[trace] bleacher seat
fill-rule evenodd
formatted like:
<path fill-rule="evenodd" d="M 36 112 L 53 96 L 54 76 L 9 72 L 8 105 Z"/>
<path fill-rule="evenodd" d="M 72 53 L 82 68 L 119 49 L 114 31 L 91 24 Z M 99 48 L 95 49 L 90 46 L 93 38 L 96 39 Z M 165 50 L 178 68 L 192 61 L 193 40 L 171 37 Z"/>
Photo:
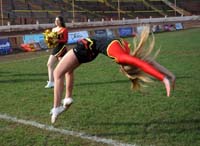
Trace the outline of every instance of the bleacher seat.
<path fill-rule="evenodd" d="M 75 0 L 73 5 L 73 1 L 65 0 L 44 0 L 46 1 L 38 0 L 3 0 L 2 2 L 4 26 L 8 21 L 12 23 L 10 25 L 24 23 L 22 24 L 32 23 L 36 23 L 37 20 L 40 23 L 53 23 L 56 16 L 61 15 L 64 17 L 66 22 L 72 22 L 73 19 L 75 22 L 82 21 L 88 21 L 89 18 L 91 22 L 92 21 L 101 21 L 102 19 L 106 20 L 131 19 L 135 19 L 136 17 L 141 18 L 157 17 L 170 16 L 175 16 L 175 10 L 169 6 L 161 0 L 139 0 L 135 1 L 131 0 Z M 186 0 L 177 1 L 177 5 L 189 11 L 193 14 L 200 14 L 200 9 L 199 11 L 200 4 L 200 0 L 190 0 L 190 3 Z M 173 3 L 174 3 L 174 0 L 168 0 Z M 73 14 L 73 8 L 76 9 Z M 181 14 L 176 13 L 176 16 Z"/>

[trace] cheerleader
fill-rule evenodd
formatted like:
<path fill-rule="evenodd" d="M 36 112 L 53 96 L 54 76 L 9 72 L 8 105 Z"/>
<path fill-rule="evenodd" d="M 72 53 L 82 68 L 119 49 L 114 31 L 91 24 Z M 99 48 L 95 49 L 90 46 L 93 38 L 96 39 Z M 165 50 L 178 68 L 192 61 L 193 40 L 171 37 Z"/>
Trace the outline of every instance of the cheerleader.
<path fill-rule="evenodd" d="M 65 25 L 65 23 L 63 17 L 59 16 L 58 15 L 55 19 L 55 25 L 57 26 L 52 29 L 53 35 L 56 35 L 56 38 L 51 38 L 54 40 L 47 40 L 47 44 L 50 48 L 54 47 L 53 48 L 51 55 L 49 57 L 47 64 L 48 72 L 48 76 L 49 80 L 47 82 L 47 86 L 46 84 L 45 88 L 50 88 L 54 87 L 54 81 L 53 74 L 54 66 L 58 60 L 60 60 L 64 55 L 67 51 L 66 42 L 67 44 L 68 38 L 68 31 Z"/>
<path fill-rule="evenodd" d="M 131 82 L 132 89 L 140 89 L 143 84 L 150 82 L 150 78 L 149 75 L 159 80 L 164 83 L 166 90 L 167 96 L 170 96 L 170 80 L 173 85 L 175 82 L 175 76 L 168 70 L 164 67 L 159 64 L 154 60 L 156 56 L 150 57 L 151 53 L 154 47 L 154 38 L 145 50 L 146 43 L 148 39 L 150 29 L 148 27 L 144 27 L 139 39 L 138 43 L 134 43 L 134 48 L 133 52 L 128 42 L 124 40 L 120 39 L 110 39 L 104 38 L 106 39 L 92 38 L 85 38 L 78 41 L 76 46 L 68 52 L 58 64 L 55 69 L 54 74 L 55 85 L 54 90 L 54 103 L 53 107 L 51 111 L 51 122 L 54 124 L 59 114 L 68 109 L 73 102 L 72 95 L 71 93 L 73 88 L 73 78 L 66 78 L 66 86 L 67 88 L 65 97 L 61 106 L 61 98 L 63 89 L 62 86 L 62 80 L 63 76 L 67 73 L 72 74 L 74 70 L 78 67 L 83 63 L 89 62 L 93 60 L 97 57 L 99 53 L 103 54 L 114 60 L 116 63 L 120 65 L 121 72 L 129 78 Z"/>

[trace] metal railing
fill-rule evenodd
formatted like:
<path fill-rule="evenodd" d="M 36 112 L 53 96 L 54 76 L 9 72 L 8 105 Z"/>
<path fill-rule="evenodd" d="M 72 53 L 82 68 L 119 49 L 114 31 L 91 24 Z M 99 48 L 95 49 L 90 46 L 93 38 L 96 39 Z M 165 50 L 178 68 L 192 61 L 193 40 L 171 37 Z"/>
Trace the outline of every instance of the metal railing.
<path fill-rule="evenodd" d="M 137 19 L 117 20 L 105 21 L 87 22 L 82 22 L 66 23 L 66 26 L 69 28 L 88 28 L 97 27 L 116 26 L 130 25 L 137 24 L 141 24 L 156 23 L 160 23 L 175 22 L 194 21 L 200 21 L 200 15 L 188 16 L 174 17 L 170 17 L 152 18 L 150 18 L 152 17 L 143 19 L 135 18 Z M 53 23 L 43 24 L 39 24 L 39 22 L 35 23 L 37 24 L 18 25 L 12 25 L 0 26 L 0 32 L 5 32 L 20 31 L 24 31 L 46 29 L 51 28 L 55 25 Z"/>

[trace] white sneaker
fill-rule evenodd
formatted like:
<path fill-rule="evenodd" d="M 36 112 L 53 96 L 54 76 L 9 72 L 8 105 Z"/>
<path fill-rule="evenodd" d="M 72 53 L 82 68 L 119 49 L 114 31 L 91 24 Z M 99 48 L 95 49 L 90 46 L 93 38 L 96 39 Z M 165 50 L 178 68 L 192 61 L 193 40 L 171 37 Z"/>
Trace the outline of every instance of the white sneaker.
<path fill-rule="evenodd" d="M 46 84 L 45 88 L 53 88 L 54 86 L 54 82 L 48 81 L 47 82 L 47 86 Z"/>
<path fill-rule="evenodd" d="M 73 102 L 73 99 L 71 97 L 67 97 L 63 99 L 62 104 L 63 102 L 63 107 L 66 109 L 64 110 L 68 109 Z"/>
<path fill-rule="evenodd" d="M 62 106 L 58 106 L 60 107 L 53 108 L 51 109 L 50 114 L 52 115 L 51 118 L 51 123 L 54 124 L 55 123 L 57 118 L 61 113 L 65 111 L 65 108 Z"/>

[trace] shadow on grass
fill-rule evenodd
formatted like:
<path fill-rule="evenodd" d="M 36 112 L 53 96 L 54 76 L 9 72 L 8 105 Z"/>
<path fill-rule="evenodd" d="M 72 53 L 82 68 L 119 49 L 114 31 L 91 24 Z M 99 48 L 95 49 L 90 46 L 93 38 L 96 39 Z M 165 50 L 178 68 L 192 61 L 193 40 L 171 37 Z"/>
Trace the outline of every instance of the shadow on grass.
<path fill-rule="evenodd" d="M 113 80 L 115 81 L 111 80 L 113 81 L 109 81 L 95 82 L 91 82 L 79 83 L 75 83 L 75 86 L 79 86 L 92 85 L 98 85 L 107 84 L 120 83 L 126 83 L 130 80 Z"/>
<path fill-rule="evenodd" d="M 82 83 L 78 82 L 80 83 L 76 83 L 73 85 L 78 86 L 93 85 L 99 85 L 108 84 L 121 83 L 125 83 L 129 82 L 129 81 L 128 77 L 127 79 L 119 80 L 106 81 L 98 82 L 84 82 Z M 176 79 L 189 79 L 193 77 L 190 76 L 178 76 L 180 77 L 176 77 Z M 159 81 L 157 79 L 153 78 L 154 81 Z"/>
<path fill-rule="evenodd" d="M 11 79 L 7 80 L 0 80 L 0 84 L 3 83 L 23 83 L 27 82 L 28 83 L 33 82 L 37 82 L 44 81 L 44 79 L 42 78 L 40 79 L 15 79 L 9 80 Z"/>
<path fill-rule="evenodd" d="M 199 133 L 200 129 L 200 119 L 183 119 L 185 120 L 175 121 L 151 121 L 146 123 L 132 122 L 115 122 L 111 123 L 107 122 L 97 123 L 92 123 L 92 125 L 101 126 L 112 126 L 117 127 L 119 128 L 120 126 L 124 127 L 130 127 L 132 126 L 137 127 L 141 130 L 133 131 L 131 129 L 131 127 L 129 133 L 128 131 L 124 132 L 102 133 L 97 133 L 96 136 L 125 136 L 129 135 L 146 134 L 151 134 L 155 133 L 160 134 L 165 134 L 180 133 L 184 133 L 195 132 L 195 131 Z M 136 129 L 138 128 L 133 128 Z M 143 130 L 140 129 L 142 128 Z"/>
<path fill-rule="evenodd" d="M 42 81 L 44 80 L 43 78 L 39 79 L 38 79 L 22 78 L 24 77 L 30 76 L 31 77 L 42 77 L 46 76 L 46 77 L 48 76 L 47 73 L 29 73 L 17 74 L 13 74 L 13 73 L 9 75 L 10 72 L 0 72 L 0 77 L 2 77 L 2 73 L 7 75 L 5 75 L 5 77 L 8 76 L 19 77 L 23 77 L 20 79 L 10 79 L 0 80 L 0 83 L 12 83 L 27 82 L 31 82 L 29 81 L 34 82 Z M 110 81 L 94 82 L 87 82 L 79 83 L 75 83 L 74 86 L 81 86 L 90 85 L 88 86 L 97 85 L 109 84 L 126 83 L 130 81 L 125 79 L 123 80 L 114 80 Z M 190 78 L 192 77 L 190 76 L 179 76 L 181 77 L 177 77 L 177 79 Z M 153 80 L 157 81 L 156 79 Z"/>
<path fill-rule="evenodd" d="M 22 76 L 20 77 L 29 76 L 47 76 L 47 73 L 18 73 L 16 74 L 12 72 L 1 72 L 0 71 L 1 77 L 3 73 L 3 76 L 8 76 L 19 77 Z"/>
<path fill-rule="evenodd" d="M 9 74 L 13 72 L 4 71 L 0 71 L 0 75 L 5 74 Z"/>
<path fill-rule="evenodd" d="M 2 72 L 1 71 L 0 73 L 1 73 L 0 77 L 1 77 L 5 78 L 2 80 L 0 78 L 0 83 L 14 83 L 27 82 L 31 82 L 29 81 L 34 82 L 43 81 L 44 79 L 45 78 L 41 78 L 45 76 L 48 77 L 47 73 L 28 73 L 16 74 L 8 72 L 3 72 L 5 74 L 2 76 Z M 42 77 L 40 78 L 34 78 L 36 77 Z M 10 78 L 11 76 L 11 80 Z"/>

